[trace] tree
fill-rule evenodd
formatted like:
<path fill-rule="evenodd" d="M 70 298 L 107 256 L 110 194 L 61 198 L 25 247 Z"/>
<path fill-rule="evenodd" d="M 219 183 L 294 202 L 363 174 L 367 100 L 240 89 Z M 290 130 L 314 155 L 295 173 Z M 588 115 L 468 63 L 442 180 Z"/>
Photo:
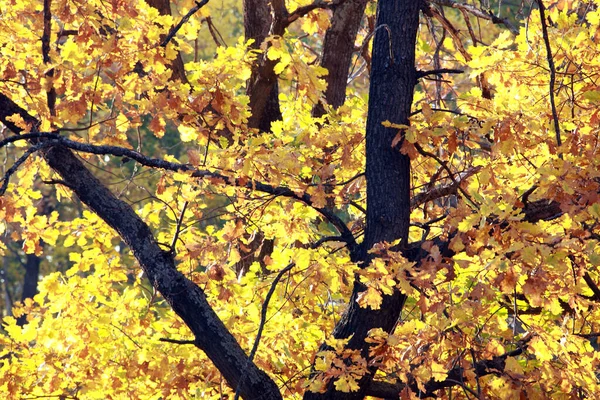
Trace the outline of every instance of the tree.
<path fill-rule="evenodd" d="M 4 318 L 0 346 L 1 390 L 15 397 L 107 398 L 341 398 L 507 398 L 592 397 L 596 391 L 600 248 L 598 158 L 598 2 L 533 2 L 530 13 L 499 2 L 497 14 L 465 2 L 380 0 L 375 7 L 362 0 L 299 2 L 247 0 L 243 7 L 244 36 L 233 46 L 224 45 L 207 1 L 88 2 L 43 2 L 3 7 L 0 118 L 5 128 L 0 144 L 7 154 L 0 193 L 3 242 L 20 242 L 24 252 L 50 261 L 68 252 L 70 269 L 44 275 L 36 295 L 30 294 Z M 207 29 L 217 46 L 215 57 L 199 60 L 195 38 L 199 29 Z M 43 196 L 55 198 L 61 210 L 39 210 Z M 85 207 L 79 215 L 72 211 L 80 201 Z M 514 26 L 523 15 L 528 25 Z"/>

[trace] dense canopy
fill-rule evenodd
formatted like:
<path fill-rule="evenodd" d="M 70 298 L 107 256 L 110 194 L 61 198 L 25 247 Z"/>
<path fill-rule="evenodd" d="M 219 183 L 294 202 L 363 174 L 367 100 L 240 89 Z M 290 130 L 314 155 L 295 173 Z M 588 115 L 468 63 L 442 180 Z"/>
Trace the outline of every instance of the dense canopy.
<path fill-rule="evenodd" d="M 0 273 L 3 317 L 0 329 L 0 393 L 10 398 L 105 399 L 285 399 L 440 398 L 446 399 L 593 398 L 599 393 L 600 277 L 600 0 L 491 1 L 449 0 L 138 0 L 0 0 Z"/>

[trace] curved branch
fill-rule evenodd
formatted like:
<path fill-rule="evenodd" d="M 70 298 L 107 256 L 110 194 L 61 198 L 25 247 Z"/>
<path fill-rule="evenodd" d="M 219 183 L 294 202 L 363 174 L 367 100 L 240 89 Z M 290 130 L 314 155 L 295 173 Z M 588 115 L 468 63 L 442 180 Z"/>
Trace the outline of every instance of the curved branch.
<path fill-rule="evenodd" d="M 267 319 L 267 315 L 268 305 L 278 283 L 281 278 L 285 273 L 289 271 L 295 266 L 294 262 L 289 264 L 278 273 L 271 284 L 271 286 L 263 302 L 261 312 L 261 316 L 257 334 L 252 348 L 250 353 L 248 357 L 248 364 L 252 363 L 255 355 L 257 351 L 265 324 Z M 238 400 L 239 398 L 241 385 L 243 384 L 246 378 L 245 373 L 241 378 L 239 384 L 237 388 L 234 396 L 234 400 Z"/>

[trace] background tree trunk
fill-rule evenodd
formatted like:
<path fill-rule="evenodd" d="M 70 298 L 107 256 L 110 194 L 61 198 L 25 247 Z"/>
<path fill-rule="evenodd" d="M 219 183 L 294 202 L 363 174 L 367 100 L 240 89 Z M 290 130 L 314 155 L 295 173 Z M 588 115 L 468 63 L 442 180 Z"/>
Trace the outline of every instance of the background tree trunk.
<path fill-rule="evenodd" d="M 266 0 L 244 0 L 243 6 L 244 16 L 244 27 L 246 40 L 253 39 L 252 48 L 259 49 L 269 33 L 272 23 L 272 19 L 270 1 Z M 250 121 L 250 127 L 257 128 L 261 131 L 266 132 L 270 131 L 271 123 L 281 119 L 282 115 L 279 107 L 277 78 L 275 76 L 273 85 L 268 93 L 261 93 L 252 85 L 247 85 L 247 94 L 251 99 L 250 104 L 257 104 L 260 102 L 257 97 L 267 95 L 266 103 L 261 115 L 255 118 L 253 109 L 253 117 Z M 255 82 L 257 78 L 257 71 L 255 68 L 249 82 Z"/>
<path fill-rule="evenodd" d="M 327 88 L 325 92 L 325 99 L 328 104 L 334 108 L 339 108 L 345 101 L 348 78 L 352 55 L 355 50 L 355 43 L 357 35 L 367 2 L 367 0 L 348 0 L 334 8 L 333 15 L 331 19 L 331 25 L 327 31 L 324 39 L 321 66 L 328 70 L 328 74 L 325 78 L 327 82 Z M 322 104 L 318 103 L 313 110 L 313 115 L 318 117 L 324 114 L 325 110 Z"/>

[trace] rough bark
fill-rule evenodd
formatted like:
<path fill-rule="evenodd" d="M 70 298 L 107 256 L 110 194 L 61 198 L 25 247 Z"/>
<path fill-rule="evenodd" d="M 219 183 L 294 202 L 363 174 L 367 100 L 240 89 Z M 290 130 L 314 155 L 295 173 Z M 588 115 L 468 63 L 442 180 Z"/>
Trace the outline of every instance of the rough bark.
<path fill-rule="evenodd" d="M 383 127 L 382 122 L 387 120 L 399 124 L 408 124 L 414 89 L 416 83 L 415 52 L 416 35 L 419 21 L 420 2 L 393 0 L 380 0 L 378 7 L 377 31 L 373 46 L 373 59 L 370 84 L 369 108 L 366 137 L 367 221 L 363 248 L 368 249 L 378 242 L 401 239 L 401 246 L 407 245 L 410 211 L 410 159 L 399 151 L 400 144 L 395 148 L 391 147 L 398 130 Z M 360 349 L 364 358 L 368 358 L 369 345 L 364 341 L 370 329 L 381 328 L 388 332 L 392 330 L 400 314 L 405 298 L 398 292 L 384 298 L 380 310 L 375 310 L 359 307 L 356 301 L 358 294 L 366 289 L 357 279 L 347 311 L 334 329 L 333 336 L 337 338 L 346 338 L 352 336 L 347 346 L 352 349 Z M 324 394 L 307 393 L 304 399 L 359 399 L 363 397 L 376 369 L 372 368 L 359 383 L 361 390 L 355 393 L 339 393 L 331 384 Z"/>
<path fill-rule="evenodd" d="M 325 101 L 334 108 L 340 107 L 345 101 L 348 77 L 352 56 L 355 50 L 355 43 L 356 37 L 368 0 L 348 0 L 335 7 L 333 13 L 331 20 L 331 25 L 327 31 L 324 39 L 321 66 L 328 70 L 328 74 L 326 78 L 327 84 L 327 88 L 325 92 Z M 325 111 L 322 104 L 318 103 L 313 110 L 313 115 L 318 117 L 323 115 Z"/>
<path fill-rule="evenodd" d="M 177 270 L 173 254 L 160 248 L 149 228 L 128 204 L 115 197 L 83 164 L 70 150 L 60 146 L 55 146 L 43 150 L 42 154 L 48 165 L 61 176 L 64 185 L 69 187 L 81 201 L 116 231 L 130 248 L 152 284 L 160 293 L 182 319 L 194 334 L 196 346 L 204 351 L 232 388 L 236 388 L 242 377 L 245 376 L 240 392 L 244 399 L 280 399 L 281 395 L 277 386 L 264 371 L 257 368 L 255 364 L 249 362 L 246 354 L 209 305 L 203 291 L 195 284 Z M 0 121 L 18 135 L 22 130 L 6 118 L 14 114 L 18 114 L 35 128 L 39 122 L 6 96 L 0 93 Z"/>

